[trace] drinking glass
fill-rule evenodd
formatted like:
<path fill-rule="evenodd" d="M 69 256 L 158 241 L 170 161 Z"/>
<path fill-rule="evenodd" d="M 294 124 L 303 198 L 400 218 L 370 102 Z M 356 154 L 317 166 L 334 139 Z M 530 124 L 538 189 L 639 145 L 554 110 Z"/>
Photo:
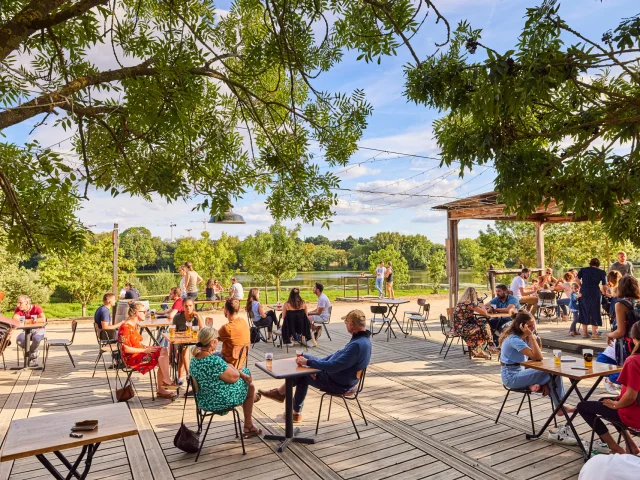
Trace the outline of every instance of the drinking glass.
<path fill-rule="evenodd" d="M 296 352 L 296 357 L 302 357 L 303 353 L 303 350 L 301 349 L 297 349 Z"/>
<path fill-rule="evenodd" d="M 191 336 L 192 334 L 192 325 L 188 323 L 187 322 L 186 329 L 186 334 L 187 336 Z"/>
<path fill-rule="evenodd" d="M 199 330 L 199 326 L 193 326 L 192 329 L 193 338 L 196 339 L 197 339 L 198 334 Z"/>
<path fill-rule="evenodd" d="M 174 339 L 176 331 L 176 326 L 174 325 L 170 325 L 169 328 L 169 337 Z"/>
<path fill-rule="evenodd" d="M 554 360 L 554 364 L 558 366 L 559 365 L 561 365 L 562 350 L 553 350 Z"/>
<path fill-rule="evenodd" d="M 584 364 L 585 367 L 590 367 L 592 366 L 593 358 L 593 350 L 591 349 L 583 349 L 582 352 L 583 352 Z"/>
<path fill-rule="evenodd" d="M 20 325 L 23 326 L 25 322 L 25 316 L 21 316 L 19 317 Z"/>

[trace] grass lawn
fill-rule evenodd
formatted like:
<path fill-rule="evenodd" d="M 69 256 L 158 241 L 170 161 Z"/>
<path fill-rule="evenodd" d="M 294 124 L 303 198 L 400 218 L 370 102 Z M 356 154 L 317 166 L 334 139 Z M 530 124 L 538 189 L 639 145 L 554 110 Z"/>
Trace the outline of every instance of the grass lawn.
<path fill-rule="evenodd" d="M 48 318 L 52 319 L 59 318 L 72 318 L 81 316 L 81 305 L 78 303 L 49 303 L 42 305 L 44 311 Z M 432 289 L 413 289 L 409 290 L 395 290 L 396 297 L 414 296 L 428 296 L 432 294 Z M 342 297 L 344 292 L 340 289 L 327 289 L 325 292 L 331 301 L 335 301 L 336 297 Z M 315 302 L 318 298 L 310 291 L 304 289 L 301 293 L 304 300 L 308 302 Z M 95 311 L 102 303 L 96 302 L 87 306 L 87 315 L 92 316 Z M 155 299 L 150 304 L 151 308 L 160 309 L 160 302 Z M 269 292 L 269 303 L 275 303 L 276 299 L 275 292 Z M 280 301 L 284 302 L 288 296 L 287 292 L 282 291 L 280 297 Z M 264 291 L 260 291 L 261 300 L 264 301 Z M 355 291 L 348 291 L 349 295 L 355 295 Z M 446 293 L 446 290 L 440 290 L 440 294 Z M 5 312 L 7 314 L 11 316 L 12 312 Z"/>

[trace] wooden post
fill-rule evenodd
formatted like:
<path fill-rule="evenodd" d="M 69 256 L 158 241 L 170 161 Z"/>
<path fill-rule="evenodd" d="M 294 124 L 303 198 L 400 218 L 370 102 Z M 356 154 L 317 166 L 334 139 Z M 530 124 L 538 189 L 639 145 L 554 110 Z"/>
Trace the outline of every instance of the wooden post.
<path fill-rule="evenodd" d="M 119 246 L 118 229 L 118 224 L 115 222 L 112 234 L 113 252 L 113 257 L 112 290 L 117 299 L 119 298 L 118 277 L 118 250 Z"/>
<path fill-rule="evenodd" d="M 447 212 L 447 218 L 448 236 L 446 245 L 447 247 L 447 262 L 449 282 L 449 306 L 454 307 L 458 300 L 459 280 L 458 249 L 458 220 L 452 220 L 450 217 L 450 212 Z"/>
<path fill-rule="evenodd" d="M 537 266 L 539 268 L 545 268 L 545 262 L 544 239 L 544 222 L 535 222 L 536 236 L 536 244 Z"/>
<path fill-rule="evenodd" d="M 490 269 L 488 272 L 488 277 L 492 298 L 496 298 L 495 297 L 496 275 L 494 265 L 490 263 Z"/>
<path fill-rule="evenodd" d="M 268 299 L 268 284 L 265 280 L 265 304 L 268 304 L 269 300 Z"/>

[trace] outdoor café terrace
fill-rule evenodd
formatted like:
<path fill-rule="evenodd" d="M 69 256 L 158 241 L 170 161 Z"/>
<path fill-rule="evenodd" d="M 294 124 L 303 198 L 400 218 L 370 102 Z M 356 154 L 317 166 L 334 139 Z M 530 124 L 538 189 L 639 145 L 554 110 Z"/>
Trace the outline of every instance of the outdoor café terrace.
<path fill-rule="evenodd" d="M 443 340 L 439 316 L 447 310 L 444 298 L 432 306 L 426 340 L 418 329 L 406 337 L 395 328 L 396 337 L 373 336 L 373 355 L 359 399 L 367 424 L 356 406 L 350 408 L 361 439 L 357 438 L 342 400 L 334 399 L 329 421 L 326 398 L 318 433 L 314 434 L 321 395 L 312 390 L 306 399 L 301 435 L 315 439 L 313 446 L 295 443 L 279 454 L 276 443 L 259 437 L 245 440 L 246 455 L 242 455 L 241 441 L 235 437 L 232 416 L 215 417 L 199 460 L 175 448 L 172 442 L 181 422 L 184 400 L 152 399 L 147 376 L 133 375 L 138 394 L 127 403 L 139 434 L 105 441 L 94 456 L 90 479 L 156 479 L 222 477 L 229 479 L 349 479 L 353 478 L 454 479 L 510 479 L 543 478 L 547 480 L 576 478 L 584 462 L 578 447 L 553 444 L 544 439 L 527 440 L 531 425 L 526 405 L 517 415 L 522 395 L 511 395 L 498 422 L 494 421 L 506 394 L 500 379 L 500 366 L 496 360 L 471 360 L 455 342 L 446 358 L 440 353 Z M 112 404 L 111 392 L 115 389 L 115 371 L 103 369 L 101 362 L 93 375 L 98 348 L 92 322 L 80 322 L 70 351 L 76 364 L 74 369 L 64 349 L 52 349 L 45 371 L 10 371 L 16 364 L 15 343 L 5 350 L 6 370 L 0 370 L 0 438 L 4 438 L 12 421 L 45 415 L 60 415 L 71 410 Z M 322 357 L 342 347 L 350 338 L 340 318 L 353 308 L 368 310 L 369 304 L 335 304 L 329 329 L 331 340 L 323 335 L 317 348 L 308 351 Z M 272 343 L 258 343 L 250 350 L 248 364 L 258 388 L 271 388 L 280 384 L 254 366 L 265 359 L 265 352 L 273 352 L 276 359 L 293 357 L 295 351 L 272 347 Z M 0 478 L 25 479 L 49 478 L 49 474 L 33 455 L 0 464 Z M 255 423 L 266 433 L 283 434 L 283 405 L 264 398 L 254 406 Z M 548 398 L 533 394 L 532 407 L 537 430 L 549 416 L 551 409 Z M 542 336 L 564 338 L 566 325 L 545 322 L 539 325 Z M 70 337 L 70 326 L 68 322 L 51 322 L 47 328 L 47 337 Z M 193 398 L 187 401 L 185 424 L 194 429 L 196 422 Z M 574 424 L 583 438 L 589 438 L 590 428 L 577 416 Z M 400 306 L 398 313 L 415 308 L 415 300 Z M 220 312 L 213 313 L 214 327 L 224 321 Z M 48 459 L 59 468 L 61 461 L 49 454 Z M 72 458 L 78 453 L 78 448 L 64 452 Z M 583 390 L 594 382 L 585 380 Z M 600 387 L 594 395 L 605 393 Z M 43 417 L 42 425 L 50 424 Z"/>

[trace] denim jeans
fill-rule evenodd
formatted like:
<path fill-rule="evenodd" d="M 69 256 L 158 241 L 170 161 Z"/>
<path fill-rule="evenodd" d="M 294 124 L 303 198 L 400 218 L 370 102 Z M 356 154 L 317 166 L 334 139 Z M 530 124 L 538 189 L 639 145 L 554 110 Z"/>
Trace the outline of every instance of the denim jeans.
<path fill-rule="evenodd" d="M 557 307 L 557 313 L 556 311 L 557 316 L 561 316 L 561 311 L 562 309 L 562 314 L 567 315 L 568 315 L 568 308 L 570 300 L 571 299 L 565 298 L 564 298 L 557 300 L 557 302 L 558 306 Z"/>
<path fill-rule="evenodd" d="M 507 367 L 502 366 L 501 374 L 503 385 L 509 388 L 514 388 L 518 389 L 527 387 L 534 384 L 544 385 L 550 383 L 551 379 L 551 375 L 547 373 L 531 369 L 526 369 L 517 366 Z M 554 406 L 557 406 L 560 400 L 565 394 L 565 389 L 560 376 L 555 376 L 554 380 L 559 397 L 557 399 L 553 388 L 551 388 L 551 396 Z"/>
<path fill-rule="evenodd" d="M 579 324 L 579 311 L 577 310 L 571 310 L 572 316 L 572 321 L 569 332 L 576 332 L 576 326 L 578 322 Z"/>
<path fill-rule="evenodd" d="M 324 392 L 340 394 L 348 392 L 352 388 L 340 387 L 330 380 L 326 372 L 322 371 L 320 373 L 316 374 L 315 379 L 310 376 L 306 376 L 298 377 L 293 379 L 295 390 L 293 401 L 293 410 L 297 412 L 301 412 L 308 390 L 309 385 L 310 385 Z"/>
<path fill-rule="evenodd" d="M 379 295 L 383 295 L 383 289 L 382 291 L 383 283 L 383 278 L 376 278 L 375 284 L 375 288 L 379 291 Z"/>
<path fill-rule="evenodd" d="M 31 335 L 31 343 L 29 351 L 32 354 L 37 350 L 42 340 L 44 339 L 45 335 L 44 331 L 40 332 L 34 331 Z M 24 348 L 25 338 L 25 333 L 23 332 L 18 335 L 16 340 L 19 347 Z"/>

